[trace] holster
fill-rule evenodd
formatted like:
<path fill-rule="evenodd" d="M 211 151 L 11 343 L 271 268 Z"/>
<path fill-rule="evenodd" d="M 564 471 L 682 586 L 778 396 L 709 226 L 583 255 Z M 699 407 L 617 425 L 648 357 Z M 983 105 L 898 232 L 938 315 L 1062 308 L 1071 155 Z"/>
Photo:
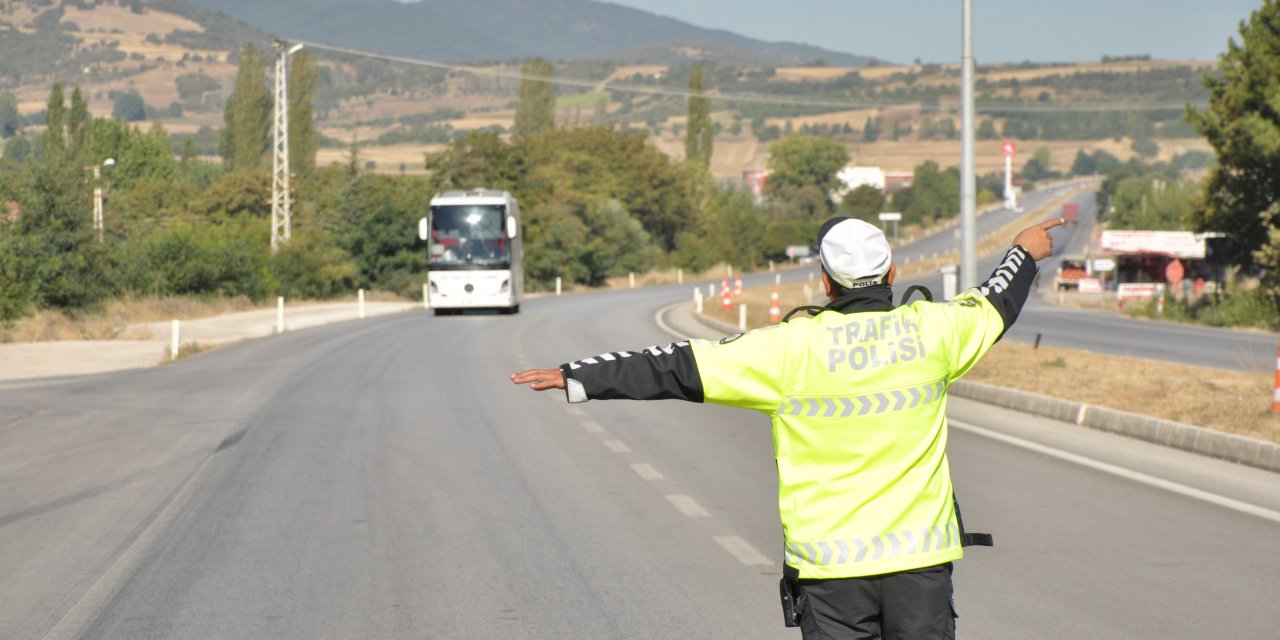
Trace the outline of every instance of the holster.
<path fill-rule="evenodd" d="M 779 585 L 781 602 L 784 618 L 784 626 L 789 627 L 799 627 L 800 623 L 798 602 L 801 592 L 798 575 L 798 571 L 788 565 L 784 565 L 784 572 Z"/>

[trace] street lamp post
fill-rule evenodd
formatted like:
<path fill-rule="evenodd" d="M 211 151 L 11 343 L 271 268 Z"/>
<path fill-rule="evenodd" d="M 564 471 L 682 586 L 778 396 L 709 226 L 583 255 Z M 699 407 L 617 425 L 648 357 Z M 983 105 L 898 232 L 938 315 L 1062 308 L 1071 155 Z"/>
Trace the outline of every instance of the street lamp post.
<path fill-rule="evenodd" d="M 288 114 L 287 75 L 288 57 L 302 49 L 304 45 L 275 40 L 274 45 L 277 51 L 275 82 L 275 97 L 273 151 L 272 229 L 271 244 L 272 253 L 276 252 L 282 243 L 287 243 L 291 237 L 291 213 L 290 180 L 288 149 Z"/>
<path fill-rule="evenodd" d="M 102 183 L 102 168 L 113 166 L 115 162 L 114 158 L 108 158 L 100 164 L 95 164 L 86 168 L 93 172 L 93 226 L 97 233 L 99 242 L 104 242 L 104 200 L 105 190 Z"/>
<path fill-rule="evenodd" d="M 962 155 L 960 180 L 961 220 L 961 261 L 960 282 L 962 290 L 977 285 L 976 246 L 976 205 L 974 151 L 974 76 L 972 0 L 963 0 L 962 33 Z"/>

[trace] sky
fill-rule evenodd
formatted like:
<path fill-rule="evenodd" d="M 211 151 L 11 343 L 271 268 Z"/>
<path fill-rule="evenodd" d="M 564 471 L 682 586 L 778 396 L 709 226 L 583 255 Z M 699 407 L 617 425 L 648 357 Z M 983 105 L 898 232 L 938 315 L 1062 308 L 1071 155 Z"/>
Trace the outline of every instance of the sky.
<path fill-rule="evenodd" d="M 1264 3 L 1260 0 L 973 0 L 975 61 L 979 64 L 1028 61 L 1092 62 L 1104 56 L 1147 55 L 1164 60 L 1214 60 L 1238 34 L 1238 24 Z M 924 62 L 959 62 L 961 45 L 962 0 L 666 0 L 608 0 L 617 4 L 671 17 L 699 26 L 722 29 L 757 39 L 798 42 L 899 63 Z"/>

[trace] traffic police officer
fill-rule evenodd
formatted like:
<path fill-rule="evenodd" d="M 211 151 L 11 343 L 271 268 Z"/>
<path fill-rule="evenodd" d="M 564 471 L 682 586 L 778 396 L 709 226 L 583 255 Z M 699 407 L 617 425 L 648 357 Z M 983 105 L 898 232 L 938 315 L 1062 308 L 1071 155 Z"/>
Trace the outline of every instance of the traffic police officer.
<path fill-rule="evenodd" d="M 789 627 L 798 623 L 805 638 L 954 638 L 951 563 L 962 557 L 963 532 L 948 470 L 946 406 L 947 386 L 971 369 L 1013 323 L 1026 300 L 1040 260 L 1053 253 L 1049 229 L 1062 223 L 1058 218 L 1022 231 L 988 280 L 946 302 L 919 301 L 894 307 L 890 288 L 896 275 L 888 242 L 877 227 L 853 218 L 834 218 L 818 231 L 823 280 L 830 303 L 816 314 L 715 342 L 696 340 L 631 352 L 609 353 L 564 364 L 559 369 L 529 370 L 509 376 L 517 384 L 530 384 L 533 390 L 564 389 L 571 404 L 596 399 L 679 399 L 752 409 L 771 416 L 779 484 L 779 507 L 785 542 L 783 601 Z"/>

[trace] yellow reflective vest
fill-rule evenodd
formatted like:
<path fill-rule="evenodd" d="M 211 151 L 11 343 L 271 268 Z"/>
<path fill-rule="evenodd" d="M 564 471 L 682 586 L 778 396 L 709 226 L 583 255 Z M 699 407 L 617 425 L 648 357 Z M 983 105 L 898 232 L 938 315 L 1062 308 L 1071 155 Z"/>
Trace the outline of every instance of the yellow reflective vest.
<path fill-rule="evenodd" d="M 1013 322 L 1027 299 L 1036 265 L 1023 248 L 1014 246 L 986 283 L 943 303 L 920 301 L 893 309 L 888 286 L 864 293 L 864 305 L 825 311 L 716 342 L 697 340 L 637 351 L 607 353 L 562 365 L 569 402 L 616 398 L 647 399 L 676 398 L 755 410 L 770 415 L 779 483 L 778 503 L 785 540 L 785 560 L 803 578 L 819 579 L 870 576 L 937 565 L 962 558 L 962 543 L 947 461 L 946 401 L 948 385 L 971 369 Z"/>
<path fill-rule="evenodd" d="M 1005 326 L 995 307 L 976 289 L 945 303 L 918 302 L 886 311 L 845 314 L 830 310 L 720 342 L 691 342 L 706 402 L 757 410 L 771 416 L 779 483 L 779 503 L 787 563 L 799 571 L 800 579 L 868 576 L 935 565 L 963 557 L 947 459 L 946 391 L 949 384 L 973 367 L 1003 333 Z"/>

